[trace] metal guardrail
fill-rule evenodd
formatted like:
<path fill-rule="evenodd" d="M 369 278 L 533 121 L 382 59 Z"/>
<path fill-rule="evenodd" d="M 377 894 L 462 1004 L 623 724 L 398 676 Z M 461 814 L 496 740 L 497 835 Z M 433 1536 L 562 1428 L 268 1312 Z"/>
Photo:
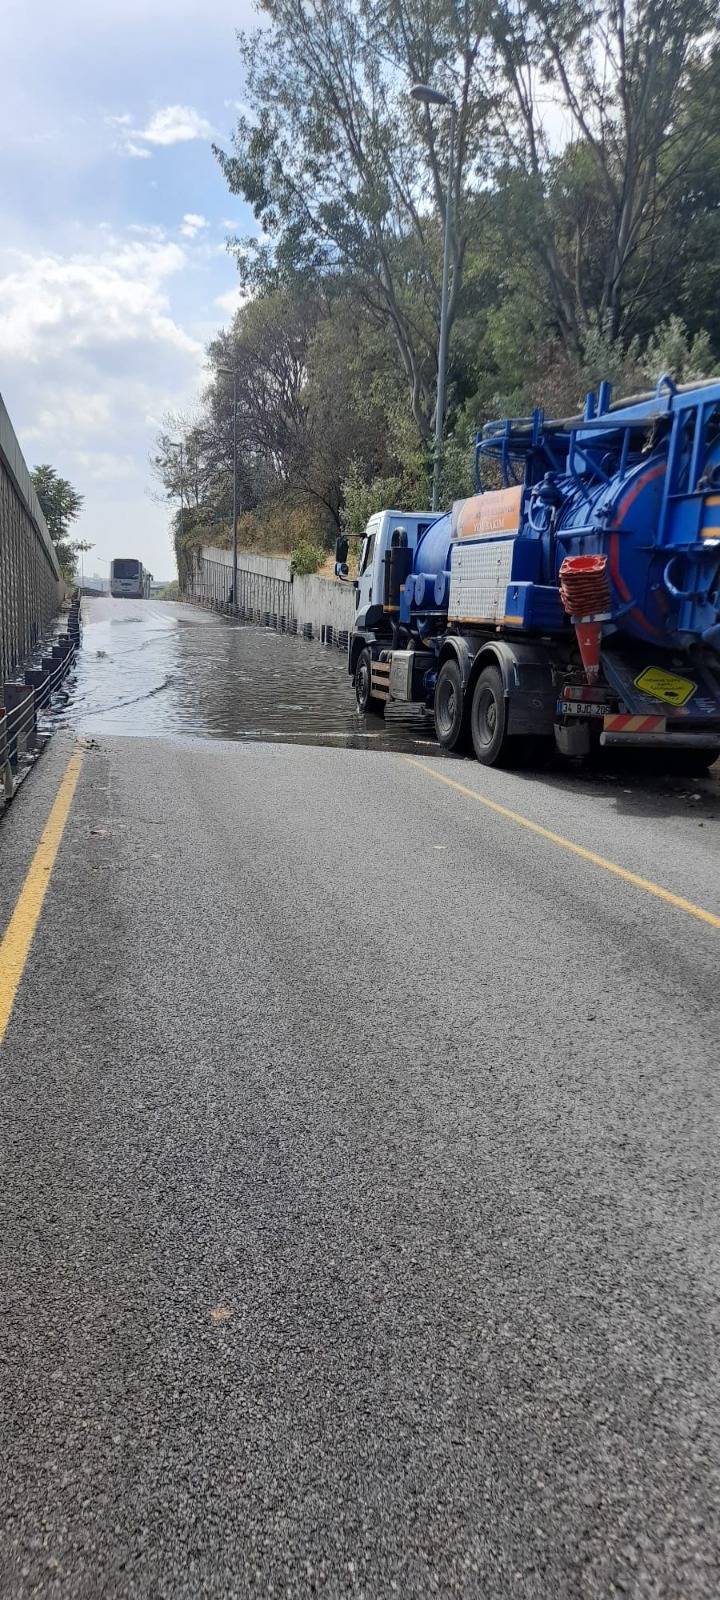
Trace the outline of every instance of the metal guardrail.
<path fill-rule="evenodd" d="M 250 571 L 239 566 L 237 605 L 239 614 L 244 620 L 267 621 L 268 625 L 278 626 L 282 618 L 287 624 L 293 616 L 292 581 Z M 231 605 L 232 569 L 227 565 L 205 558 L 203 562 L 203 574 L 202 593 L 195 592 L 194 598 L 217 609 L 229 610 Z"/>
<path fill-rule="evenodd" d="M 35 758 L 44 741 L 39 735 L 38 715 L 51 709 L 66 677 L 74 664 L 80 640 L 79 596 L 75 596 L 67 618 L 67 631 L 48 642 L 40 662 L 27 668 L 22 679 L 7 680 L 0 689 L 0 799 L 10 800 Z"/>
<path fill-rule="evenodd" d="M 351 630 L 329 622 L 301 621 L 296 614 L 296 583 L 304 581 L 254 571 L 238 565 L 238 614 L 241 620 L 253 622 L 307 640 L 315 640 L 346 652 Z M 228 615 L 231 611 L 232 570 L 228 562 L 214 560 L 204 553 L 188 572 L 188 580 L 183 591 L 184 599 Z"/>

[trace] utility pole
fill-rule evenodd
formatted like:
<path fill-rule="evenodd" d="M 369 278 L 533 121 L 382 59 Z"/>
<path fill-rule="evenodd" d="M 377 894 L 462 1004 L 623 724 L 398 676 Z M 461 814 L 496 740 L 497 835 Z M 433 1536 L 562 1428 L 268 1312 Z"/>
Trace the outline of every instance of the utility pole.
<path fill-rule="evenodd" d="M 84 553 L 88 552 L 94 548 L 94 543 L 83 541 L 77 544 L 76 549 L 80 556 L 80 587 L 84 589 Z"/>
<path fill-rule="evenodd" d="M 224 375 L 232 377 L 233 383 L 233 489 L 232 498 L 233 540 L 232 549 L 233 553 L 232 568 L 232 613 L 236 618 L 238 613 L 238 555 L 237 532 L 237 465 L 238 449 L 237 426 L 237 367 L 224 367 L 217 370 Z"/>
<path fill-rule="evenodd" d="M 452 98 L 424 84 L 415 84 L 409 92 L 412 98 L 428 106 L 443 105 L 449 107 L 449 144 L 447 190 L 446 194 L 440 327 L 439 336 L 437 394 L 436 400 L 432 500 L 432 511 L 438 511 L 444 436 L 447 361 L 449 337 L 448 314 L 450 249 L 452 233 L 452 202 L 455 134 L 456 124 L 456 108 Z"/>

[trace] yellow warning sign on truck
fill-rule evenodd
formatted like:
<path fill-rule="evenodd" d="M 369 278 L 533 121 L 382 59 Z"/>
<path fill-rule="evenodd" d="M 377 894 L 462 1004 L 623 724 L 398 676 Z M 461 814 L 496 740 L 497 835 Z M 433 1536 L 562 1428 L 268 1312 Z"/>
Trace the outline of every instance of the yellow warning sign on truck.
<path fill-rule="evenodd" d="M 654 699 L 676 707 L 683 707 L 696 691 L 698 685 L 693 681 L 661 668 L 652 666 L 645 669 L 634 681 L 637 688 Z"/>

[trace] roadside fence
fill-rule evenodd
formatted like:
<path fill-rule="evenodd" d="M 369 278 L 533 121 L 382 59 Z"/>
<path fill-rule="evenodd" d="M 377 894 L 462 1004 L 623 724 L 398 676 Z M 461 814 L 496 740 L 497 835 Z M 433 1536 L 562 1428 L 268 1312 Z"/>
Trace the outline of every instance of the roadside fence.
<path fill-rule="evenodd" d="M 42 729 L 38 724 L 38 716 L 49 712 L 62 694 L 62 685 L 73 666 L 80 643 L 80 598 L 76 591 L 65 619 L 66 629 L 36 651 L 32 665 L 26 668 L 22 677 L 4 682 L 2 686 L 0 708 L 0 801 L 9 802 L 46 742 Z"/>
<path fill-rule="evenodd" d="M 332 579 L 293 576 L 289 560 L 242 553 L 238 563 L 237 611 L 241 619 L 309 640 L 346 650 L 354 619 L 355 594 L 353 589 Z M 224 549 L 204 547 L 187 570 L 184 599 L 227 614 L 232 612 L 232 553 Z"/>

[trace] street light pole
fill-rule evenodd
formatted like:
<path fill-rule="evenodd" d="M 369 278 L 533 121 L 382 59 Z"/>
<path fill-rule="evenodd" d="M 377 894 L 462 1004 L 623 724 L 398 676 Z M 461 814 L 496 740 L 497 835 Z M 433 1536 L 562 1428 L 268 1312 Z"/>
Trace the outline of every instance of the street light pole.
<path fill-rule="evenodd" d="M 238 602 L 237 598 L 238 578 L 237 510 L 237 459 L 238 451 L 237 428 L 237 368 L 219 368 L 224 375 L 231 376 L 233 380 L 233 539 L 232 586 L 232 612 L 235 617 L 238 613 Z"/>
<path fill-rule="evenodd" d="M 449 267 L 452 223 L 452 193 L 456 113 L 454 104 L 450 101 L 448 174 L 445 222 L 443 268 L 441 299 L 441 313 L 435 429 L 435 442 L 432 497 L 432 511 L 438 511 L 444 433 L 446 390 L 446 377 L 449 333 L 448 320 Z"/>
<path fill-rule="evenodd" d="M 432 493 L 432 512 L 438 511 L 444 435 L 447 360 L 449 336 L 448 316 L 450 251 L 452 232 L 452 201 L 456 113 L 455 104 L 450 97 L 424 84 L 415 84 L 410 91 L 411 98 L 427 105 L 446 105 L 449 109 L 449 143 L 447 189 L 446 196 L 439 342 Z"/>

